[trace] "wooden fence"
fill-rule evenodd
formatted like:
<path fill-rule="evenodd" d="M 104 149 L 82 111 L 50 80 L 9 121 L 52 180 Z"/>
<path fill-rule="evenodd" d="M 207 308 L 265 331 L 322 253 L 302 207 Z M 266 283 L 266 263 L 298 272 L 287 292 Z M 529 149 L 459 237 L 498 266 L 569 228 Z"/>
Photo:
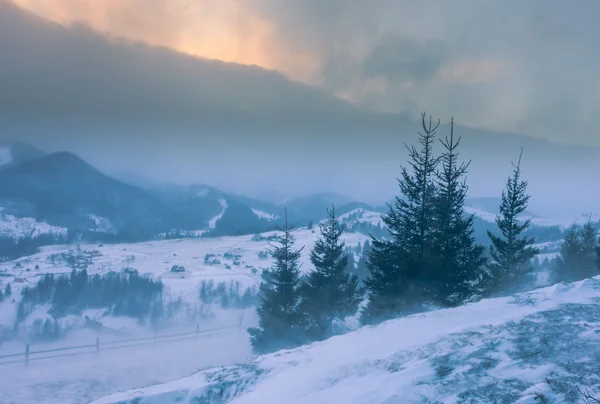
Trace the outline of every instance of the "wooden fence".
<path fill-rule="evenodd" d="M 95 353 L 99 354 L 104 351 L 118 349 L 143 346 L 162 343 L 166 343 L 190 339 L 197 339 L 200 335 L 218 331 L 239 328 L 238 326 L 234 326 L 202 330 L 198 325 L 194 331 L 172 334 L 166 334 L 162 335 L 155 332 L 153 336 L 101 342 L 100 336 L 97 336 L 94 343 L 84 345 L 70 346 L 44 350 L 32 351 L 29 343 L 26 346 L 24 352 L 0 355 L 0 366 L 5 365 L 19 363 L 23 363 L 27 366 L 32 361 L 57 358 L 69 356 Z"/>

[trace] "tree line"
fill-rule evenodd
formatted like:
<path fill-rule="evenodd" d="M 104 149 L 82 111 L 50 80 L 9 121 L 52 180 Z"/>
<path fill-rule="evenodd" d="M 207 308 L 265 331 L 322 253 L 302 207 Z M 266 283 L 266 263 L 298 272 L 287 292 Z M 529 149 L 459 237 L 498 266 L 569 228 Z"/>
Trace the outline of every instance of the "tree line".
<path fill-rule="evenodd" d="M 470 163 L 460 161 L 458 152 L 461 139 L 455 136 L 453 120 L 450 125 L 450 135 L 441 140 L 436 139 L 440 122 L 435 123 L 423 113 L 422 118 L 422 131 L 418 133 L 418 146 L 408 146 L 408 163 L 402 167 L 398 183 L 400 193 L 382 217 L 389 234 L 384 238 L 370 237 L 370 243 L 356 269 L 348 266 L 348 252 L 340 238 L 344 228 L 335 214 L 335 207 L 328 211 L 328 219 L 320 227 L 320 234 L 309 256 L 313 269 L 301 277 L 300 260 L 302 250 L 294 247 L 293 227 L 288 224 L 286 215 L 282 238 L 269 250 L 274 265 L 263 273 L 257 309 L 259 325 L 249 329 L 253 349 L 258 353 L 270 352 L 328 338 L 336 333 L 335 329 L 345 317 L 356 314 L 363 301 L 359 316 L 361 324 L 375 324 L 388 319 L 434 307 L 451 307 L 482 298 L 534 288 L 532 259 L 539 253 L 530 230 L 531 219 L 521 218 L 528 205 L 527 181 L 522 179 L 521 161 L 522 150 L 503 191 L 496 221 L 496 232 L 488 231 L 489 248 L 477 243 L 474 234 L 475 215 L 465 215 L 464 206 L 468 190 L 465 179 Z M 568 258 L 562 266 L 580 268 L 587 273 L 598 272 L 600 253 L 595 234 L 586 228 L 581 234 L 573 234 L 568 248 L 585 257 L 585 265 Z M 436 143 L 443 151 L 439 154 L 434 153 Z M 365 279 L 360 283 L 357 274 Z"/>

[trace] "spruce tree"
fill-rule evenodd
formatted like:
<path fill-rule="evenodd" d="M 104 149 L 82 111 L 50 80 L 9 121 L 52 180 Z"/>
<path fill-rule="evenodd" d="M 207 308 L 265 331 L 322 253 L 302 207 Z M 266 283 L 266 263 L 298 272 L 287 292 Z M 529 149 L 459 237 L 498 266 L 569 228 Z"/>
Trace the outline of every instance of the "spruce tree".
<path fill-rule="evenodd" d="M 582 252 L 582 260 L 581 269 L 583 278 L 594 276 L 598 274 L 596 263 L 596 251 L 598 246 L 597 241 L 597 232 L 595 223 L 592 222 L 590 217 L 581 230 Z"/>
<path fill-rule="evenodd" d="M 574 225 L 566 231 L 563 242 L 561 246 L 561 252 L 556 261 L 556 268 L 555 281 L 564 281 L 569 282 L 584 279 L 598 274 L 597 261 L 597 246 L 596 226 L 590 219 L 580 228 Z"/>
<path fill-rule="evenodd" d="M 4 293 L 6 297 L 10 297 L 12 294 L 11 284 L 9 283 L 8 282 L 5 289 L 5 293 Z"/>
<path fill-rule="evenodd" d="M 327 221 L 320 226 L 320 233 L 310 254 L 310 260 L 314 268 L 305 279 L 301 287 L 301 294 L 302 298 L 301 309 L 307 320 L 307 335 L 314 340 L 323 340 L 333 335 L 332 325 L 334 320 L 344 320 L 345 317 L 356 314 L 361 297 L 357 276 L 349 273 L 349 257 L 345 249 L 345 244 L 340 238 L 343 233 L 342 227 L 335 213 L 335 208 L 333 205 L 331 210 L 327 210 Z"/>
<path fill-rule="evenodd" d="M 495 292 L 505 288 L 511 292 L 523 287 L 525 282 L 529 281 L 532 270 L 530 260 L 538 254 L 539 250 L 533 246 L 535 239 L 522 234 L 530 227 L 531 218 L 521 221 L 519 217 L 527 208 L 530 195 L 526 193 L 528 182 L 521 179 L 521 170 L 520 166 L 522 154 L 522 149 L 518 162 L 514 167 L 513 174 L 507 181 L 506 188 L 502 193 L 500 209 L 500 213 L 496 218 L 496 223 L 501 235 L 495 235 L 488 231 L 488 235 L 491 241 L 490 252 L 493 261 L 489 265 L 491 277 L 488 292 Z"/>
<path fill-rule="evenodd" d="M 370 274 L 365 282 L 369 295 L 369 301 L 361 316 L 361 322 L 366 325 L 394 317 L 405 311 L 409 305 L 431 298 L 433 294 L 428 281 L 432 278 L 432 271 L 433 219 L 436 209 L 436 187 L 434 178 L 439 159 L 433 155 L 433 145 L 439 123 L 433 125 L 430 117 L 428 125 L 423 112 L 422 117 L 423 133 L 419 132 L 418 137 L 421 148 L 407 147 L 409 154 L 409 168 L 402 167 L 401 176 L 398 180 L 401 196 L 397 196 L 393 204 L 388 204 L 389 211 L 381 217 L 389 232 L 389 240 L 380 241 L 372 237 L 372 247 L 367 256 L 367 262 Z"/>
<path fill-rule="evenodd" d="M 468 188 L 463 179 L 467 172 L 470 163 L 459 163 L 457 150 L 459 146 L 461 138 L 455 139 L 452 119 L 450 129 L 450 137 L 440 141 L 445 150 L 441 158 L 441 168 L 436 175 L 437 191 L 434 234 L 435 238 L 435 262 L 431 263 L 436 266 L 435 279 L 431 280 L 436 284 L 437 297 L 444 304 L 459 304 L 474 294 L 473 285 L 476 281 L 485 262 L 484 254 L 484 247 L 475 243 L 474 230 L 474 215 L 464 215 L 464 205 Z"/>
<path fill-rule="evenodd" d="M 561 247 L 560 254 L 557 258 L 554 278 L 554 282 L 566 281 L 567 282 L 576 279 L 576 272 L 580 265 L 580 260 L 583 248 L 580 232 L 577 226 L 574 223 L 565 233 Z"/>
<path fill-rule="evenodd" d="M 259 293 L 259 302 L 257 308 L 257 314 L 259 318 L 259 325 L 248 329 L 251 339 L 253 350 L 257 353 L 261 354 L 294 347 L 299 345 L 305 341 L 304 336 L 305 324 L 299 310 L 300 294 L 299 296 L 300 278 L 299 264 L 302 248 L 294 251 L 294 238 L 291 233 L 293 229 L 288 223 L 286 209 L 284 226 L 281 230 L 284 235 L 279 240 L 277 245 L 272 246 L 269 252 L 273 260 L 273 266 L 266 273 L 260 286 Z"/>

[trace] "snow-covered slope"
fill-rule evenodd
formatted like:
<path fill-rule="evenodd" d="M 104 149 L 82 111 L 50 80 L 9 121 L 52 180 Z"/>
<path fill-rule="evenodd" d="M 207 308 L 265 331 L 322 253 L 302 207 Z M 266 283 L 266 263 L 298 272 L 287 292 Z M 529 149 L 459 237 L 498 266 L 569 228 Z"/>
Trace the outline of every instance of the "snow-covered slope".
<path fill-rule="evenodd" d="M 339 216 L 339 220 L 343 223 L 352 225 L 358 223 L 368 223 L 377 226 L 384 226 L 383 220 L 381 218 L 382 213 L 365 209 L 366 208 L 358 208 L 343 214 Z"/>
<path fill-rule="evenodd" d="M 254 286 L 260 282 L 261 268 L 271 266 L 266 253 L 269 245 L 268 237 L 278 234 L 278 232 L 262 233 L 264 239 L 258 240 L 253 236 L 235 236 L 210 238 L 178 239 L 143 243 L 102 245 L 94 244 L 78 246 L 82 253 L 92 261 L 87 268 L 89 274 L 103 274 L 109 271 L 121 271 L 127 267 L 133 267 L 143 274 L 148 274 L 162 281 L 165 287 L 164 298 L 168 300 L 181 299 L 191 305 L 197 304 L 200 284 L 203 280 L 218 282 L 238 281 L 242 288 Z M 0 264 L 0 272 L 11 276 L 0 279 L 3 285 L 11 281 L 14 296 L 20 296 L 20 289 L 35 283 L 46 273 L 67 274 L 72 270 L 61 256 L 64 254 L 77 254 L 73 245 L 57 245 L 42 248 L 41 253 Z M 304 228 L 293 231 L 297 248 L 305 247 L 302 252 L 302 269 L 307 271 L 312 268 L 309 259 L 309 253 L 319 233 Z M 348 247 L 356 247 L 359 243 L 363 244 L 368 237 L 359 233 L 347 233 L 343 237 Z M 0 327 L 12 327 L 13 315 L 0 315 Z M 181 265 L 186 269 L 182 274 L 169 271 L 173 265 Z M 15 310 L 12 305 L 0 305 L 0 312 L 7 310 Z M 16 283 L 15 279 L 24 280 Z M 205 259 L 210 253 L 210 259 Z"/>
<path fill-rule="evenodd" d="M 219 214 L 214 217 L 210 219 L 208 223 L 209 229 L 214 229 L 216 226 L 217 221 L 221 219 L 226 210 L 228 206 L 227 202 L 225 199 L 221 199 L 220 198 L 219 203 L 221 206 L 222 210 Z"/>
<path fill-rule="evenodd" d="M 279 216 L 277 215 L 262 211 L 258 209 L 252 208 L 252 211 L 258 218 L 270 220 L 274 220 L 279 219 Z"/>
<path fill-rule="evenodd" d="M 120 393 L 100 399 L 94 403 L 162 403 L 284 403 L 288 404 L 313 403 L 506 403 L 577 402 L 579 387 L 586 387 L 597 393 L 600 383 L 597 373 L 600 354 L 600 276 L 568 285 L 560 284 L 511 297 L 492 299 L 453 309 L 440 310 L 398 319 L 310 345 L 261 357 L 249 363 L 204 371 L 174 382 Z"/>
<path fill-rule="evenodd" d="M 27 217 L 19 218 L 4 212 L 2 208 L 0 208 L 0 236 L 17 240 L 28 237 L 32 238 L 37 237 L 43 234 L 48 234 L 58 236 L 67 236 L 67 229 L 63 227 L 54 226 L 44 222 L 38 222 L 33 218 Z"/>

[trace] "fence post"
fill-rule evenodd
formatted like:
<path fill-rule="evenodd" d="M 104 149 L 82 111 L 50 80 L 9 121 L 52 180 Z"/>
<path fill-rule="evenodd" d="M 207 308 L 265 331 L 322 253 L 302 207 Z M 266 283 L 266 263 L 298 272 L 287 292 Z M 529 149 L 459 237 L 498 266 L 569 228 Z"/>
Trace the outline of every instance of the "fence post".
<path fill-rule="evenodd" d="M 196 332 L 196 338 L 200 337 L 199 336 L 199 325 L 197 325 Z"/>
<path fill-rule="evenodd" d="M 25 360 L 25 365 L 27 366 L 29 361 L 30 347 L 30 345 L 28 344 L 26 345 Z"/>
<path fill-rule="evenodd" d="M 99 336 L 97 336 L 96 341 L 96 353 L 98 353 L 100 348 L 100 341 Z"/>

